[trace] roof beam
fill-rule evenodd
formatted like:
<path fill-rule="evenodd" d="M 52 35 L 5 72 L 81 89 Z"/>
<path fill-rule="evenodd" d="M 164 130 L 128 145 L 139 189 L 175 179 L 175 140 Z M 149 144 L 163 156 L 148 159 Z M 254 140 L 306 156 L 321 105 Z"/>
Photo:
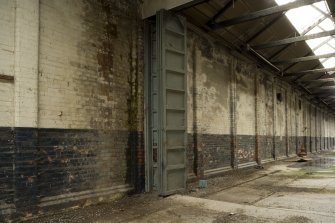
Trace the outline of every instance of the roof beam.
<path fill-rule="evenodd" d="M 329 81 L 329 78 L 335 78 L 335 74 L 331 74 L 331 75 L 325 73 L 321 73 L 321 75 L 319 74 L 311 74 L 313 75 L 304 74 L 300 77 L 298 78 L 301 80 L 296 80 L 297 82 L 308 81 L 313 80 L 317 80 L 328 79 Z"/>
<path fill-rule="evenodd" d="M 325 101 L 328 105 L 332 105 L 333 107 L 335 100 L 334 99 L 332 100 Z"/>
<path fill-rule="evenodd" d="M 304 85 L 305 87 L 310 88 L 318 87 L 323 86 L 331 86 L 335 84 L 335 82 L 332 80 L 327 79 L 329 80 L 325 81 L 321 81 L 317 82 L 318 81 L 310 82 L 298 82 Z"/>
<path fill-rule="evenodd" d="M 162 1 L 152 0 L 143 0 L 142 3 L 143 3 L 142 12 L 142 18 L 144 19 L 154 15 L 161 9 L 172 10 L 176 10 L 176 11 L 187 8 L 188 7 L 203 3 L 209 0 L 177 0 L 179 1 L 173 0 L 166 0 Z"/>
<path fill-rule="evenodd" d="M 324 97 L 324 101 L 330 101 L 335 100 L 335 95 L 333 94 L 325 93 L 327 94 L 322 95 L 322 94 L 320 95 Z"/>
<path fill-rule="evenodd" d="M 277 13 L 285 12 L 285 11 L 307 5 L 322 1 L 323 0 L 297 0 L 297 1 L 286 4 L 285 5 L 277 6 L 254 12 L 230 19 L 225 20 L 221 22 L 210 24 L 211 28 L 216 29 L 222 28 L 249 21 L 257 19 Z"/>
<path fill-rule="evenodd" d="M 320 84 L 330 82 L 335 82 L 335 79 L 333 78 L 323 78 L 325 79 L 320 79 L 306 80 L 298 81 L 298 83 L 300 83 L 306 86 L 306 87 L 310 86 L 314 84 Z"/>
<path fill-rule="evenodd" d="M 328 4 L 330 10 L 332 14 L 334 13 L 335 9 L 335 2 L 332 0 L 326 0 L 326 1 Z"/>
<path fill-rule="evenodd" d="M 188 3 L 183 4 L 171 9 L 174 12 L 179 12 L 183 10 L 187 10 L 188 9 L 204 3 L 207 2 L 209 2 L 209 0 L 191 0 L 193 1 L 188 1 Z"/>
<path fill-rule="evenodd" d="M 334 81 L 335 82 L 334 76 L 333 78 L 324 78 L 309 80 L 305 80 L 299 81 L 302 83 L 323 83 L 331 81 Z"/>
<path fill-rule="evenodd" d="M 293 37 L 275 41 L 270 42 L 263 44 L 252 46 L 255 50 L 260 49 L 269 48 L 277 46 L 289 44 L 297 42 L 305 41 L 307 40 L 319 38 L 329 36 L 335 35 L 335 30 L 331 30 L 329 31 L 321 32 L 319 33 L 302 36 Z"/>
<path fill-rule="evenodd" d="M 298 72 L 286 73 L 284 76 L 284 77 L 295 76 L 307 74 L 315 74 L 328 72 L 335 71 L 335 67 L 331 67 L 333 68 L 324 68 L 320 69 L 308 70 Z"/>
<path fill-rule="evenodd" d="M 334 91 L 329 91 L 329 90 L 325 92 L 320 92 L 316 95 L 319 97 L 324 98 L 328 98 L 334 96 Z"/>
<path fill-rule="evenodd" d="M 288 64 L 302 62 L 316 60 L 323 58 L 326 58 L 335 57 L 335 53 L 328 53 L 330 54 L 317 55 L 311 56 L 307 56 L 303 57 L 293 58 L 285 60 L 272 61 L 273 64 Z"/>
<path fill-rule="evenodd" d="M 323 100 L 328 103 L 328 102 L 333 101 L 335 100 L 335 95 L 329 95 L 328 97 Z"/>
<path fill-rule="evenodd" d="M 238 0 L 230 0 L 227 4 L 216 13 L 207 23 L 208 26 L 210 26 L 214 24 L 216 24 L 216 20 L 224 13 L 235 4 Z"/>
<path fill-rule="evenodd" d="M 321 87 L 309 88 L 310 91 L 314 93 L 318 93 L 316 92 L 323 93 L 333 93 L 330 95 L 335 95 L 335 87 L 334 85 L 332 86 L 327 86 Z"/>
<path fill-rule="evenodd" d="M 335 85 L 331 85 L 333 86 L 321 86 L 317 87 L 309 88 L 313 93 L 315 89 L 317 91 L 320 90 L 334 90 L 335 89 Z"/>
<path fill-rule="evenodd" d="M 334 108 L 334 103 L 335 101 L 327 101 L 329 102 L 325 102 L 333 108 Z"/>
<path fill-rule="evenodd" d="M 327 96 L 330 95 L 334 95 L 335 91 L 335 89 L 333 88 L 329 89 L 311 89 L 311 92 L 314 94 L 319 94 Z"/>
<path fill-rule="evenodd" d="M 318 25 L 327 18 L 332 17 L 329 15 L 324 13 L 323 11 L 312 5 L 312 7 L 318 10 L 324 14 L 324 17 L 323 17 L 316 22 L 311 26 L 304 30 L 301 34 L 302 35 L 304 35 L 315 27 L 317 27 L 321 29 L 323 31 L 327 31 Z M 323 41 L 312 49 L 306 54 L 305 53 L 304 57 L 308 56 L 312 56 L 314 53 L 314 51 L 318 49 L 324 45 L 327 44 L 329 45 L 328 41 L 329 42 L 334 37 L 330 36 L 325 40 Z M 294 63 L 284 69 L 283 71 L 285 72 L 289 69 L 296 65 L 298 63 Z M 291 44 L 287 45 L 285 46 L 290 46 Z M 328 59 L 330 58 L 326 58 L 326 60 Z M 334 47 L 333 49 L 335 50 Z"/>
<path fill-rule="evenodd" d="M 334 21 L 334 18 L 332 17 L 331 13 L 332 15 L 332 10 L 330 10 L 330 12 L 331 14 L 329 14 L 325 12 L 319 8 L 314 5 L 312 5 L 313 8 L 325 16 Z M 329 7 L 329 4 L 328 5 Z"/>
<path fill-rule="evenodd" d="M 326 102 L 328 105 L 329 106 L 334 109 L 334 103 L 335 101 L 329 101 L 331 102 Z"/>
<path fill-rule="evenodd" d="M 286 14 L 284 13 L 281 14 L 268 23 L 262 28 L 248 39 L 246 42 L 247 43 L 249 43 L 255 39 L 265 31 L 278 21 Z"/>
<path fill-rule="evenodd" d="M 327 79 L 330 80 L 328 79 L 335 80 L 334 77 L 335 79 L 335 73 L 333 73 L 329 75 L 325 75 L 320 78 L 320 79 L 324 80 L 322 79 Z"/>
<path fill-rule="evenodd" d="M 304 55 L 304 57 L 313 55 L 315 50 L 319 49 L 321 47 L 326 44 L 327 44 L 328 41 L 332 39 L 332 37 L 330 37 L 328 38 L 309 51 L 308 53 Z M 289 69 L 296 65 L 298 63 L 293 63 L 295 64 L 292 64 L 284 69 L 283 71 L 285 72 Z"/>
<path fill-rule="evenodd" d="M 324 16 L 321 18 L 313 24 L 304 30 L 301 34 L 302 37 L 304 35 L 317 26 L 328 17 L 326 16 Z M 288 44 L 290 45 L 287 45 L 275 52 L 270 58 L 271 59 L 272 59 L 288 48 L 288 47 L 292 45 L 293 44 Z"/>

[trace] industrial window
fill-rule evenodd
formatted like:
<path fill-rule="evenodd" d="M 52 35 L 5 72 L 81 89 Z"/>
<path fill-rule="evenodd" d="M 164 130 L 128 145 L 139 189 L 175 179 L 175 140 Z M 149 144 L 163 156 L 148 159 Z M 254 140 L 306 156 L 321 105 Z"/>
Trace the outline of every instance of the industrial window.
<path fill-rule="evenodd" d="M 326 1 L 322 1 L 313 4 L 289 10 L 285 14 L 292 24 L 296 29 L 300 35 L 306 35 L 318 33 L 326 31 L 333 30 L 335 27 L 334 23 L 331 19 L 331 14 Z M 333 36 L 329 36 L 331 37 L 326 37 L 308 40 L 306 41 L 307 45 L 311 48 L 315 55 L 320 55 L 324 54 L 333 53 L 335 49 L 335 40 Z M 326 68 L 330 68 L 334 66 L 335 62 L 334 56 L 329 58 L 324 58 L 320 59 L 321 64 Z M 296 0 L 275 0 L 278 5 L 283 5 L 294 1 Z M 307 32 L 308 28 L 312 26 L 316 26 L 314 28 Z M 317 20 L 319 23 L 315 24 Z"/>

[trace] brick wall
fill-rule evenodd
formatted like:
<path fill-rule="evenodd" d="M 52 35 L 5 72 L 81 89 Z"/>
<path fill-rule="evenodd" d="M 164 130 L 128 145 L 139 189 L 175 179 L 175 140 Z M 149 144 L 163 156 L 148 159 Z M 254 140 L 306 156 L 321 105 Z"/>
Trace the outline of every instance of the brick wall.
<path fill-rule="evenodd" d="M 233 56 L 226 48 L 213 40 L 197 28 L 190 27 L 188 31 L 188 121 L 189 145 L 187 155 L 190 176 L 200 178 L 225 171 L 232 168 L 241 168 L 247 166 L 295 155 L 303 148 L 308 152 L 332 147 L 328 146 L 331 142 L 329 133 L 334 124 L 329 113 L 324 115 L 327 109 L 319 105 L 313 104 L 303 92 L 272 74 L 257 67 L 250 61 Z M 317 115 L 311 106 L 318 107 Z"/>
<path fill-rule="evenodd" d="M 292 89 L 286 93 L 288 93 L 288 115 L 287 113 L 288 119 L 288 153 L 290 156 L 296 154 L 297 148 L 297 117 L 296 113 L 297 115 L 296 109 L 297 111 L 297 103 L 296 92 Z"/>
<path fill-rule="evenodd" d="M 311 116 L 311 120 L 310 137 L 311 137 L 310 140 L 310 152 L 316 152 L 316 110 L 315 106 L 311 106 L 311 110 L 310 114 Z"/>
<path fill-rule="evenodd" d="M 139 1 L 98 0 L 77 0 L 73 1 L 57 0 L 40 0 L 14 1 L 0 0 L 0 28 L 6 33 L 0 37 L 0 153 L 1 160 L 0 170 L 0 221 L 11 218 L 22 218 L 56 209 L 114 198 L 132 189 L 144 191 L 143 101 L 143 34 L 140 14 L 141 8 Z"/>
<path fill-rule="evenodd" d="M 273 80 L 271 76 L 265 74 L 259 73 L 257 76 L 258 81 L 257 84 L 257 99 L 256 97 L 257 102 L 256 106 L 257 116 L 257 145 L 258 151 L 257 156 L 258 160 L 273 160 L 274 157 L 273 132 L 274 131 L 273 124 L 274 119 L 273 114 L 274 109 L 273 104 Z"/>
<path fill-rule="evenodd" d="M 4 219 L 2 216 L 11 214 L 15 210 L 14 201 L 15 192 L 14 187 L 14 170 L 13 166 L 14 156 L 14 133 L 13 129 L 14 125 L 14 68 L 15 58 L 14 60 L 15 30 L 15 1 L 7 0 L 1 0 L 0 15 L 0 26 L 1 30 L 0 41 L 0 161 L 0 221 Z"/>
<path fill-rule="evenodd" d="M 317 108 L 316 117 L 316 150 L 319 151 L 321 150 L 321 115 L 320 110 L 321 109 Z"/>
<path fill-rule="evenodd" d="M 131 190 L 144 191 L 143 103 L 143 33 L 140 15 L 140 1 L 102 0 L 24 0 L 0 0 L 1 6 L 0 29 L 6 31 L 0 37 L 0 149 L 1 164 L 0 169 L 0 219 L 28 217 L 56 209 L 114 198 L 119 194 Z M 312 152 L 327 148 L 325 140 L 333 136 L 328 129 L 334 131 L 334 117 L 318 104 L 316 113 L 308 113 L 306 109 L 311 104 L 300 91 L 278 79 L 272 74 L 262 70 L 249 61 L 235 56 L 226 48 L 213 40 L 201 31 L 190 27 L 188 31 L 188 134 L 189 144 L 187 153 L 189 177 L 203 177 L 230 169 L 252 165 L 294 154 L 302 143 L 307 146 L 309 134 Z M 312 128 L 310 134 L 302 131 L 310 120 Z"/>
<path fill-rule="evenodd" d="M 15 41 L 14 37 L 15 29 L 15 1 L 7 0 L 1 0 L 0 15 L 1 15 L 0 20 L 1 33 L 0 38 L 0 102 L 0 127 L 9 127 L 14 125 L 14 118 L 13 114 L 14 108 L 14 87 L 13 83 L 14 73 L 14 49 Z"/>
<path fill-rule="evenodd" d="M 188 152 L 189 174 L 194 175 L 202 175 L 206 172 L 231 166 L 230 133 L 231 118 L 230 115 L 230 90 L 229 85 L 230 81 L 230 57 L 226 54 L 222 48 L 213 48 L 210 41 L 204 38 L 191 30 L 189 30 L 187 43 L 188 45 L 188 121 L 189 143 Z"/>
<path fill-rule="evenodd" d="M 280 86 L 284 83 L 279 83 L 279 81 L 278 80 L 277 85 L 278 85 L 275 90 L 275 121 L 275 157 L 282 157 L 287 155 L 286 152 L 286 128 L 287 123 L 286 100 L 286 89 L 282 86 Z"/>
<path fill-rule="evenodd" d="M 255 161 L 255 146 L 256 141 L 255 137 L 256 133 L 256 116 L 255 112 L 256 110 L 255 105 L 256 99 L 255 84 L 255 80 L 257 73 L 257 68 L 253 65 L 249 65 L 240 61 L 237 61 L 233 75 L 237 76 L 236 77 L 236 101 L 235 99 L 236 107 L 236 138 L 236 153 L 238 160 L 238 164 L 253 162 Z"/>
<path fill-rule="evenodd" d="M 4 127 L 0 127 L 0 157 L 1 161 L 0 168 L 0 192 L 1 190 L 0 197 L 0 216 L 4 215 L 8 215 L 13 212 L 15 208 L 14 203 L 14 193 L 15 195 L 14 186 L 14 172 L 13 168 L 14 152 L 14 134 L 11 128 Z M 0 217 L 0 221 L 1 219 L 3 217 Z"/>

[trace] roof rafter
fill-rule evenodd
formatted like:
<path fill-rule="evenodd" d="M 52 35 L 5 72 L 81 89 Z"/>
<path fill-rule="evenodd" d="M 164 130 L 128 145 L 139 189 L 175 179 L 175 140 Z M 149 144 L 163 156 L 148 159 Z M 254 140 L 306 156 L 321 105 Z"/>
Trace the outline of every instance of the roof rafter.
<path fill-rule="evenodd" d="M 334 96 L 333 92 L 335 91 L 329 91 L 329 90 L 326 92 L 320 92 L 316 95 L 319 97 L 323 98 L 323 100 L 330 97 Z"/>
<path fill-rule="evenodd" d="M 327 44 L 327 42 L 331 39 L 333 38 L 331 37 L 328 38 L 309 51 L 309 52 L 304 55 L 304 57 L 313 55 L 315 50 L 319 49 L 321 47 L 326 44 Z M 295 63 L 287 67 L 283 70 L 284 72 L 296 65 L 298 63 Z M 314 67 L 313 69 L 315 69 Z"/>
<path fill-rule="evenodd" d="M 265 31 L 278 21 L 286 14 L 284 13 L 281 14 L 272 20 L 268 23 L 262 28 L 257 32 L 249 38 L 248 39 L 246 42 L 247 43 L 249 43 L 255 39 Z"/>
<path fill-rule="evenodd" d="M 327 16 L 325 15 L 310 26 L 305 29 L 301 34 L 302 37 L 304 35 L 316 27 L 323 21 L 327 18 L 328 18 L 328 14 Z M 272 59 L 288 48 L 288 47 L 292 45 L 292 43 L 287 45 L 286 45 L 281 49 L 277 51 L 271 56 L 268 58 Z"/>
<path fill-rule="evenodd" d="M 289 77 L 305 74 L 315 74 L 328 72 L 335 71 L 335 67 L 331 67 L 333 68 L 325 68 L 310 70 L 301 71 L 297 72 L 287 73 L 283 76 L 285 77 Z"/>
<path fill-rule="evenodd" d="M 277 13 L 285 12 L 285 11 L 307 5 L 313 4 L 321 1 L 323 0 L 297 0 L 297 1 L 289 3 L 284 5 L 278 6 L 276 6 L 251 13 L 230 19 L 225 20 L 221 22 L 215 23 L 210 24 L 210 25 L 213 29 L 217 29 L 222 28 L 249 21 L 257 19 Z"/>
<path fill-rule="evenodd" d="M 298 77 L 300 78 L 298 79 L 305 78 L 302 80 L 300 80 L 296 82 L 301 82 L 305 81 L 306 83 L 306 81 L 321 80 L 326 79 L 335 78 L 335 74 L 331 74 L 331 75 L 325 73 L 321 73 L 321 75 L 319 74 L 312 74 L 312 76 L 309 76 L 307 79 L 305 76 L 306 75 L 308 74 L 303 74 L 304 76 Z"/>
<path fill-rule="evenodd" d="M 328 53 L 330 54 L 317 55 L 311 56 L 307 56 L 295 58 L 293 58 L 285 60 L 272 61 L 273 64 L 286 64 L 302 62 L 316 60 L 323 58 L 328 58 L 335 57 L 335 53 Z"/>
<path fill-rule="evenodd" d="M 329 77 L 327 78 L 314 79 L 308 80 L 299 81 L 303 83 L 305 82 L 306 83 L 321 82 L 321 83 L 324 82 L 335 81 L 335 77 Z"/>
<path fill-rule="evenodd" d="M 309 84 L 305 85 L 305 87 L 310 88 L 320 87 L 325 86 L 331 86 L 335 84 L 335 82 L 333 81 L 329 81 L 325 82 L 312 82 L 312 83 L 310 82 Z"/>
<path fill-rule="evenodd" d="M 335 95 L 329 95 L 328 97 L 324 99 L 326 101 L 324 102 L 334 101 L 335 99 Z"/>
<path fill-rule="evenodd" d="M 335 89 L 318 89 L 314 91 L 311 91 L 312 94 L 316 94 L 321 97 L 326 97 L 334 95 L 335 91 Z"/>
<path fill-rule="evenodd" d="M 319 91 L 320 90 L 330 90 L 334 89 L 335 91 L 335 85 L 330 85 L 332 86 L 321 86 L 310 88 L 309 88 L 313 93 L 313 90 Z"/>
<path fill-rule="evenodd" d="M 208 26 L 210 26 L 216 23 L 216 20 L 223 14 L 239 0 L 230 0 L 227 4 L 216 13 L 207 23 Z"/>
<path fill-rule="evenodd" d="M 313 39 L 330 36 L 335 35 L 335 30 L 329 30 L 331 31 L 326 31 L 314 34 L 307 35 L 294 37 L 284 39 L 280 40 L 273 41 L 263 44 L 261 44 L 252 46 L 255 50 L 260 49 L 269 48 L 277 46 L 284 45 L 292 43 L 304 41 L 308 40 Z"/>

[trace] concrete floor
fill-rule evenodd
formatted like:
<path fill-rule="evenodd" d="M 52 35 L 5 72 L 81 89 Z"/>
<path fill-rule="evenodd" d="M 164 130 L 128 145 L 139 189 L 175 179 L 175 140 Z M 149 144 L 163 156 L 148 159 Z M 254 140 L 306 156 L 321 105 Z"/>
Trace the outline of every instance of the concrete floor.
<path fill-rule="evenodd" d="M 161 222 L 195 223 L 206 222 L 215 223 L 224 222 L 245 222 L 249 223 L 258 222 L 298 223 L 315 222 L 335 222 L 335 151 L 309 156 L 313 160 L 303 163 L 294 162 L 295 159 L 286 160 L 265 164 L 263 169 L 253 168 L 228 172 L 223 176 L 208 180 L 208 187 L 204 189 L 197 189 L 195 184 L 190 186 L 189 192 L 164 198 L 159 197 L 155 194 L 144 194 L 125 197 L 120 201 L 97 205 L 63 212 L 28 221 L 29 223 L 46 222 L 94 222 L 98 223 L 117 222 L 138 222 L 143 223 L 150 222 L 154 223 Z"/>

